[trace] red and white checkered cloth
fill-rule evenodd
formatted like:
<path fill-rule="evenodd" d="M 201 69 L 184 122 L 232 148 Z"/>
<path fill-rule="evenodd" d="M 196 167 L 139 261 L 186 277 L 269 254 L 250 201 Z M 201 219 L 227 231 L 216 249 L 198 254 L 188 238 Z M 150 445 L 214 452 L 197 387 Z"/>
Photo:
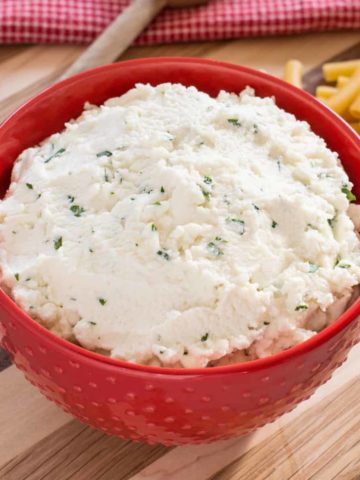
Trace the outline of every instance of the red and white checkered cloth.
<path fill-rule="evenodd" d="M 165 10 L 137 40 L 137 44 L 147 44 L 216 39 L 283 34 L 340 29 L 360 29 L 360 0 L 212 0 L 205 6 L 180 10 Z M 91 41 L 129 4 L 130 0 L 0 0 L 0 43 L 83 43 Z"/>

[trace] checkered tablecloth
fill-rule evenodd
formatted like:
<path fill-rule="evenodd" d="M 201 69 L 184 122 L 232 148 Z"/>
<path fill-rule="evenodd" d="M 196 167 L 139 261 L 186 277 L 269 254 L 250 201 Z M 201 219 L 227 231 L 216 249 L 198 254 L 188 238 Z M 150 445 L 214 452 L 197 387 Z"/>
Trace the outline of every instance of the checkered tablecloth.
<path fill-rule="evenodd" d="M 137 44 L 147 44 L 231 38 L 237 37 L 290 34 L 294 33 L 340 29 L 360 29 L 360 0 L 210 0 L 209 4 L 205 6 L 180 10 L 165 10 L 137 40 Z M 84 43 L 92 41 L 115 17 L 123 9 L 128 5 L 130 0 L 0 0 L 0 43 Z"/>

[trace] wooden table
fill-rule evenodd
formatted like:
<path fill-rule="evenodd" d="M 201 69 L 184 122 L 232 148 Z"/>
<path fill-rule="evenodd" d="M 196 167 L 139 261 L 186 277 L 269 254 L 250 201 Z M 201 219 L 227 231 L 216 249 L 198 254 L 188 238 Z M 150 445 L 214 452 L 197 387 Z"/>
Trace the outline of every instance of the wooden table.
<path fill-rule="evenodd" d="M 204 480 L 360 480 L 360 345 L 353 349 L 349 359 L 336 373 L 333 378 L 310 399 L 289 414 L 249 436 L 209 445 L 169 448 L 129 442 L 106 436 L 85 426 L 60 410 L 40 395 L 13 366 L 0 372 L 0 479 L 5 480 Z M 294 57 L 300 59 L 308 71 L 328 58 L 360 41 L 359 32 L 340 32 L 267 39 L 246 39 L 231 41 L 131 48 L 122 58 L 126 59 L 139 57 L 173 55 L 207 57 L 264 69 L 273 74 L 280 75 L 285 61 Z M 77 56 L 84 47 L 74 46 L 0 46 L 0 119 L 4 118 L 18 105 L 52 82 Z M 0 369 L 5 363 L 0 351 Z"/>

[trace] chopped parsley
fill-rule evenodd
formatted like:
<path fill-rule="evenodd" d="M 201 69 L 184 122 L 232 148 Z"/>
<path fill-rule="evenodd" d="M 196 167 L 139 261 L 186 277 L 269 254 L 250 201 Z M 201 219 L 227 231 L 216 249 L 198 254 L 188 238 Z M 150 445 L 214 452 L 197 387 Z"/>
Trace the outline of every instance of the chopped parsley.
<path fill-rule="evenodd" d="M 72 205 L 70 208 L 71 212 L 73 213 L 75 217 L 80 217 L 85 211 L 85 209 L 84 208 L 79 206 L 80 205 Z"/>
<path fill-rule="evenodd" d="M 261 209 L 255 204 L 253 204 L 253 207 L 256 208 L 254 209 L 258 211 Z"/>
<path fill-rule="evenodd" d="M 340 268 L 347 269 L 351 268 L 351 264 L 341 263 L 343 264 L 340 264 L 336 265 Z"/>
<path fill-rule="evenodd" d="M 92 253 L 95 251 L 91 248 L 89 248 L 89 252 Z"/>
<path fill-rule="evenodd" d="M 212 184 L 213 181 L 211 177 L 206 175 L 203 178 L 204 183 L 208 184 L 208 185 Z"/>
<path fill-rule="evenodd" d="M 151 230 L 153 231 L 157 231 L 157 226 L 153 223 L 151 226 Z"/>
<path fill-rule="evenodd" d="M 253 124 L 253 133 L 256 134 L 259 132 L 259 128 L 257 124 Z"/>
<path fill-rule="evenodd" d="M 59 237 L 58 238 L 54 240 L 54 246 L 55 250 L 58 250 L 61 246 L 62 248 L 62 238 L 61 236 Z"/>
<path fill-rule="evenodd" d="M 26 187 L 31 190 L 33 190 L 33 185 L 29 183 L 26 183 Z"/>
<path fill-rule="evenodd" d="M 241 127 L 241 124 L 238 119 L 234 118 L 230 118 L 226 120 L 229 121 L 227 122 L 237 127 Z"/>
<path fill-rule="evenodd" d="M 52 155 L 45 160 L 44 163 L 48 163 L 49 162 L 53 159 L 60 156 L 66 151 L 65 148 L 61 148 L 58 150 Z"/>
<path fill-rule="evenodd" d="M 105 150 L 96 154 L 97 157 L 102 157 L 104 156 L 108 157 L 112 156 L 112 152 L 108 151 L 109 150 Z"/>
<path fill-rule="evenodd" d="M 224 253 L 220 247 L 214 242 L 209 242 L 207 245 L 207 249 L 212 255 L 216 256 L 220 256 L 224 254 Z"/>
<path fill-rule="evenodd" d="M 356 201 L 356 196 L 354 195 L 346 184 L 344 184 L 341 189 L 342 193 L 344 193 L 346 196 L 349 202 L 353 202 Z"/>
<path fill-rule="evenodd" d="M 157 253 L 157 255 L 168 261 L 170 260 L 170 256 L 166 251 L 162 250 L 158 250 Z"/>
<path fill-rule="evenodd" d="M 70 203 L 73 203 L 75 199 L 75 197 L 70 195 L 67 196 L 67 197 Z"/>
<path fill-rule="evenodd" d="M 165 190 L 163 186 L 161 186 L 160 191 L 161 193 L 165 193 Z"/>
<path fill-rule="evenodd" d="M 99 303 L 103 306 L 107 303 L 107 300 L 103 298 L 98 298 Z"/>
<path fill-rule="evenodd" d="M 302 311 L 308 309 L 308 305 L 304 304 L 300 304 L 295 307 L 295 311 Z"/>
<path fill-rule="evenodd" d="M 97 325 L 97 323 L 93 321 L 89 321 L 88 323 L 93 326 Z"/>
<path fill-rule="evenodd" d="M 309 265 L 308 272 L 310 273 L 314 273 L 318 270 L 319 270 L 320 267 L 319 266 L 315 264 L 309 263 Z"/>
<path fill-rule="evenodd" d="M 207 331 L 201 338 L 201 342 L 206 342 L 208 340 L 209 334 Z"/>
<path fill-rule="evenodd" d="M 203 189 L 201 189 L 203 195 L 206 200 L 208 201 L 211 195 L 212 194 L 208 191 Z"/>
<path fill-rule="evenodd" d="M 333 228 L 334 226 L 334 224 L 336 220 L 336 214 L 334 217 L 327 219 L 327 221 L 330 227 Z"/>
<path fill-rule="evenodd" d="M 105 169 L 104 167 L 104 178 L 105 182 L 110 182 L 109 177 L 107 171 L 106 167 Z"/>
<path fill-rule="evenodd" d="M 273 229 L 277 227 L 278 225 L 278 223 L 276 221 L 272 220 L 272 225 L 271 225 Z"/>
<path fill-rule="evenodd" d="M 243 220 L 236 218 L 232 218 L 228 217 L 226 220 L 226 222 L 227 224 L 232 226 L 236 232 L 237 233 L 242 236 L 245 232 L 245 223 Z"/>
<path fill-rule="evenodd" d="M 19 281 L 20 275 L 19 277 L 19 273 L 15 273 L 15 275 L 14 276 L 17 281 Z"/>

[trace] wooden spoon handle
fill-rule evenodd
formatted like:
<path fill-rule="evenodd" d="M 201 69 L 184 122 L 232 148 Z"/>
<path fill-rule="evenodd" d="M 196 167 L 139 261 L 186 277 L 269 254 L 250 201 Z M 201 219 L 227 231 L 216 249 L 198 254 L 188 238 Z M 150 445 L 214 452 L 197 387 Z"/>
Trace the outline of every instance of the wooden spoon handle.
<path fill-rule="evenodd" d="M 132 43 L 135 39 L 161 10 L 167 4 L 166 0 L 134 0 L 109 26 L 93 43 L 65 72 L 60 78 L 63 79 L 90 68 L 112 62 L 118 58 Z"/>

